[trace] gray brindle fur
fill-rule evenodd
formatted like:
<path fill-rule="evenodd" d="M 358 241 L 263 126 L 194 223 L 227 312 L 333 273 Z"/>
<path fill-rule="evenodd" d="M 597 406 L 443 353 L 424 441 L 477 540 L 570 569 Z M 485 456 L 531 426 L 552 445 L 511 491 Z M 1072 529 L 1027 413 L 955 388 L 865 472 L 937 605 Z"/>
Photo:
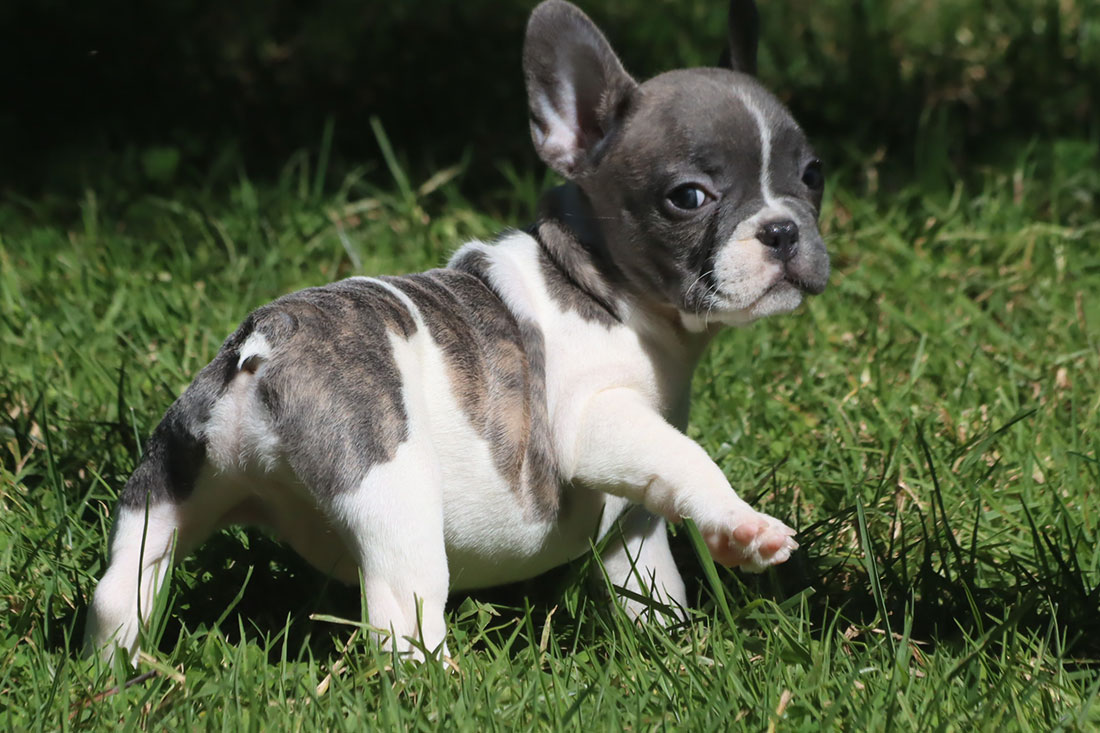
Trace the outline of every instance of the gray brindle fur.
<path fill-rule="evenodd" d="M 361 578 L 370 621 L 382 643 L 401 655 L 446 654 L 443 608 L 449 591 L 529 578 L 582 554 L 614 529 L 602 559 L 612 582 L 680 610 L 687 599 L 669 550 L 665 522 L 694 518 L 716 560 L 754 572 L 784 562 L 797 547 L 792 529 L 746 504 L 699 446 L 684 436 L 692 371 L 714 332 L 798 307 L 805 294 L 824 291 L 829 261 L 816 225 L 823 184 L 819 163 L 791 114 L 755 79 L 757 14 L 753 2 L 734 0 L 730 12 L 732 67 L 676 70 L 639 84 L 627 74 L 604 37 L 583 13 L 563 0 L 547 0 L 530 17 L 523 57 L 533 140 L 540 157 L 568 181 L 545 196 L 534 226 L 461 247 L 446 268 L 400 277 L 354 278 L 284 296 L 251 314 L 165 415 L 119 500 L 110 543 L 110 564 L 95 593 L 87 629 L 88 650 L 110 656 L 119 647 L 132 658 L 169 566 L 227 523 L 267 525 L 319 569 L 351 583 Z M 623 597 L 628 612 L 644 616 L 648 605 Z"/>

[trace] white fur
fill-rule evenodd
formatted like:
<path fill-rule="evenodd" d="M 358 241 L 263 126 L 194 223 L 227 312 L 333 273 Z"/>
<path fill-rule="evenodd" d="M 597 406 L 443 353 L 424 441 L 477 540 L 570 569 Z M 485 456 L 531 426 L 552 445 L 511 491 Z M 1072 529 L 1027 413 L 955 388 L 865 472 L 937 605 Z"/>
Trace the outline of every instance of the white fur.
<path fill-rule="evenodd" d="M 756 570 L 786 559 L 795 546 L 785 525 L 745 505 L 703 450 L 672 425 L 685 423 L 692 363 L 685 363 L 681 331 L 623 301 L 624 324 L 608 327 L 559 308 L 543 281 L 537 241 L 519 232 L 493 245 L 476 242 L 465 245 L 488 256 L 490 277 L 513 313 L 538 323 L 545 339 L 545 383 L 550 430 L 558 464 L 564 472 L 567 514 L 554 522 L 535 518 L 523 499 L 527 487 L 513 488 L 498 473 L 489 448 L 457 402 L 443 353 L 413 302 L 393 285 L 374 279 L 403 302 L 419 327 L 407 341 L 393 334 L 389 339 L 402 380 L 410 434 L 390 461 L 372 467 L 356 491 L 336 496 L 321 507 L 281 461 L 281 447 L 257 393 L 256 380 L 263 372 L 240 371 L 213 409 L 206 431 L 211 457 L 190 498 L 177 507 L 162 504 L 151 509 L 145 561 L 138 560 L 140 518 L 124 512 L 116 525 L 110 569 L 96 593 L 89 628 L 90 644 L 100 649 L 113 638 L 133 655 L 137 653 L 137 597 L 141 596 L 143 621 L 166 570 L 174 533 L 183 530 L 185 551 L 199 543 L 221 522 L 255 520 L 271 526 L 315 566 L 350 581 L 361 571 L 371 624 L 387 633 L 386 643 L 405 655 L 446 650 L 443 608 L 448 589 L 488 586 L 530 577 L 586 552 L 602 512 L 596 539 L 611 530 L 629 501 L 672 520 L 693 517 L 717 556 Z M 646 593 L 677 609 L 685 603 L 683 584 L 669 551 L 663 523 L 639 508 L 623 520 L 623 537 L 612 543 L 603 560 L 611 583 Z M 271 348 L 263 339 L 247 340 L 244 349 L 261 371 Z M 766 541 L 783 545 L 767 557 L 759 549 Z M 640 616 L 645 606 L 626 600 L 627 611 Z M 743 543 L 735 539 L 736 531 L 753 535 Z M 139 566 L 144 574 L 140 591 L 136 579 Z"/>
<path fill-rule="evenodd" d="M 100 649 L 114 636 L 122 647 L 136 654 L 138 595 L 144 612 L 166 570 L 173 532 L 183 529 L 185 550 L 197 545 L 220 523 L 246 520 L 267 523 L 318 568 L 350 581 L 361 571 L 371 625 L 391 633 L 387 642 L 400 653 L 421 657 L 420 647 L 445 651 L 443 607 L 448 589 L 488 586 L 530 577 L 588 551 L 600 512 L 606 516 L 596 538 L 611 530 L 628 500 L 668 519 L 694 518 L 717 557 L 756 570 L 786 559 L 795 545 L 785 525 L 745 505 L 703 450 L 672 425 L 685 422 L 692 364 L 684 359 L 683 333 L 626 301 L 620 304 L 625 324 L 608 327 L 559 308 L 543 282 L 537 241 L 517 233 L 495 244 L 469 243 L 488 257 L 490 277 L 513 313 L 538 323 L 544 337 L 546 398 L 556 460 L 564 473 L 567 514 L 555 521 L 535 519 L 519 493 L 498 474 L 490 450 L 457 402 L 443 353 L 412 301 L 391 284 L 375 280 L 401 300 L 419 326 L 411 338 L 389 337 L 402 379 L 410 435 L 389 462 L 372 467 L 355 492 L 335 496 L 328 506 L 318 505 L 281 459 L 281 447 L 255 389 L 258 372 L 240 371 L 214 407 L 206 430 L 210 459 L 189 499 L 174 509 L 159 505 L 152 512 L 144 564 L 135 556 L 141 543 L 133 515 L 123 513 L 116 527 L 109 572 L 98 590 L 88 631 L 91 644 Z M 613 543 L 604 559 L 611 582 L 677 607 L 685 602 L 683 586 L 668 549 L 663 523 L 640 511 L 624 524 L 624 538 Z M 268 355 L 270 347 L 265 342 L 248 340 L 250 355 Z M 626 601 L 627 610 L 636 615 L 645 611 L 639 603 Z M 765 542 L 782 546 L 768 555 L 759 550 Z M 151 580 L 135 584 L 139 565 Z M 739 542 L 737 532 L 752 536 Z"/>
<path fill-rule="evenodd" d="M 618 525 L 621 529 L 621 536 L 614 539 L 604 552 L 601 561 L 608 580 L 611 584 L 653 599 L 671 610 L 672 619 L 662 614 L 649 614 L 650 606 L 632 598 L 624 596 L 622 603 L 628 614 L 636 618 L 652 618 L 660 623 L 684 618 L 687 605 L 686 590 L 669 548 L 666 526 L 662 519 L 636 506 L 621 516 L 622 509 L 630 505 L 619 497 L 609 497 L 600 531 L 601 537 Z"/>
<path fill-rule="evenodd" d="M 240 371 L 230 384 L 221 399 L 214 405 L 206 429 L 211 462 L 219 473 L 248 473 L 251 467 L 256 467 L 263 473 L 270 473 L 276 470 L 279 459 L 279 444 L 268 415 L 262 404 L 255 386 L 258 373 Z M 251 358 L 258 358 L 259 354 L 253 354 Z"/>
<path fill-rule="evenodd" d="M 448 566 L 444 540 L 440 466 L 420 415 L 411 419 L 410 426 L 413 437 L 399 446 L 392 460 L 372 468 L 354 493 L 336 496 L 332 514 L 350 539 L 362 576 L 369 623 L 389 634 L 383 646 L 422 660 L 424 654 L 414 645 L 420 641 L 427 651 L 446 653 L 443 611 L 448 589 Z"/>
<path fill-rule="evenodd" d="M 148 622 L 154 609 L 156 594 L 162 585 L 169 569 L 175 544 L 178 525 L 177 507 L 167 504 L 155 504 L 147 511 L 122 508 L 113 528 L 111 543 L 111 561 L 109 569 L 96 587 L 85 633 L 87 638 L 94 641 L 95 649 L 100 650 L 110 643 L 125 651 L 131 661 L 137 657 L 139 636 L 143 624 Z"/>
<path fill-rule="evenodd" d="M 381 287 L 386 290 L 404 305 L 405 308 L 409 311 L 418 327 L 422 328 L 424 324 L 423 320 L 418 310 L 413 302 L 403 291 L 389 283 L 379 278 L 359 276 L 356 276 L 348 279 L 374 284 Z"/>
<path fill-rule="evenodd" d="M 750 94 L 739 92 L 738 96 L 754 119 L 756 124 L 761 145 L 760 187 L 765 203 L 765 211 L 769 212 L 770 218 L 781 218 L 790 219 L 795 218 L 784 201 L 786 197 L 777 195 L 772 188 L 771 182 L 772 162 L 772 128 L 768 124 L 765 116 Z M 743 222 L 742 226 L 747 226 L 747 222 Z"/>
<path fill-rule="evenodd" d="M 669 424 L 668 419 L 686 415 L 691 364 L 683 361 L 683 346 L 673 328 L 626 303 L 626 325 L 609 328 L 558 308 L 549 295 L 539 272 L 537 242 L 527 235 L 517 234 L 491 247 L 473 244 L 492 259 L 491 272 L 506 303 L 515 313 L 538 321 L 545 337 L 547 400 L 558 460 L 567 480 L 621 496 L 674 520 L 689 515 L 718 540 L 729 540 L 735 528 L 757 520 L 769 527 L 753 538 L 746 564 L 755 569 L 772 564 L 756 551 L 760 544 L 790 532 L 785 526 L 758 513 L 739 500 L 722 473 L 699 446 Z M 783 548 L 793 549 L 793 540 Z"/>

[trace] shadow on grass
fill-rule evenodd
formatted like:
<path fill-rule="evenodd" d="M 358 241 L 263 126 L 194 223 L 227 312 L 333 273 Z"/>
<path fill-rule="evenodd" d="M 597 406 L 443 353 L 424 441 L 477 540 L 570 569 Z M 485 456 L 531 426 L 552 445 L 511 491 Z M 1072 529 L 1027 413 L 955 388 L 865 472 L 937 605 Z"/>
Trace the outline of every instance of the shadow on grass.
<path fill-rule="evenodd" d="M 765 598 L 779 603 L 805 593 L 814 629 L 826 629 L 838 619 L 854 634 L 907 632 L 909 638 L 933 648 L 973 648 L 975 638 L 995 645 L 995 629 L 1058 636 L 1060 652 L 1069 663 L 1095 667 L 1100 661 L 1100 584 L 1077 560 L 1084 537 L 1064 513 L 1048 514 L 1039 523 L 1026 503 L 1020 505 L 1031 536 L 991 540 L 981 526 L 983 508 L 976 506 L 972 523 L 963 531 L 949 520 L 940 484 L 941 465 L 953 465 L 969 452 L 984 450 L 1023 416 L 936 459 L 920 425 L 911 431 L 934 487 L 924 506 L 899 507 L 892 489 L 899 481 L 888 455 L 880 476 L 867 480 L 870 499 L 865 506 L 851 506 L 800 530 L 801 548 L 783 568 L 762 575 L 726 574 L 726 589 L 734 606 Z M 312 621 L 312 613 L 358 620 L 362 612 L 359 590 L 323 576 L 287 547 L 255 529 L 217 533 L 186 561 L 174 577 L 173 601 L 159 648 L 170 652 L 186 632 L 217 627 L 229 644 L 264 640 L 270 662 L 278 662 L 285 647 L 290 658 L 327 657 L 348 638 L 347 626 Z M 468 599 L 493 605 L 496 618 L 485 638 L 500 648 L 519 623 L 539 630 L 552 609 L 564 607 L 566 594 L 578 589 L 576 617 L 563 610 L 554 618 L 568 637 L 586 638 L 601 627 L 602 605 L 611 614 L 610 602 L 590 576 L 597 571 L 591 559 L 582 559 L 525 582 L 453 595 L 447 609 L 453 612 Z M 689 600 L 706 608 L 713 602 L 687 538 L 681 534 L 671 544 L 687 583 Z M 60 652 L 73 632 L 82 633 L 85 609 L 52 617 L 46 644 Z M 772 470 L 766 480 L 777 504 L 795 506 Z M 1057 532 L 1043 531 L 1060 516 Z M 531 639 L 512 650 L 518 653 L 536 640 Z M 981 469 L 989 479 L 997 464 Z"/>
<path fill-rule="evenodd" d="M 897 485 L 898 475 L 885 473 L 873 481 L 873 500 L 866 506 L 850 506 L 799 531 L 801 549 L 782 569 L 762 575 L 731 574 L 727 586 L 735 602 L 763 598 L 781 602 L 805 592 L 816 629 L 826 627 L 836 616 L 849 625 L 849 633 L 900 633 L 908 627 L 908 637 L 933 649 L 940 645 L 950 649 L 972 648 L 975 640 L 996 644 L 997 631 L 1014 631 L 1056 636 L 1058 649 L 1068 663 L 1096 667 L 1100 662 L 1100 579 L 1079 564 L 1084 533 L 1074 527 L 1059 503 L 1041 527 L 1026 501 L 1019 502 L 1030 536 L 992 540 L 982 530 L 983 502 L 975 502 L 973 521 L 964 529 L 953 525 L 944 506 L 940 465 L 952 465 L 972 451 L 989 447 L 998 436 L 1031 413 L 1023 413 L 998 429 L 976 438 L 941 460 L 934 457 L 920 425 L 912 431 L 934 487 L 926 506 L 903 511 L 884 488 Z M 685 541 L 679 549 L 681 567 L 688 567 L 690 550 Z M 688 587 L 705 594 L 701 578 L 690 578 Z M 881 530 L 886 523 L 888 531 L 868 532 L 870 515 Z M 994 462 L 981 478 L 988 479 L 998 466 Z M 848 546 L 846 554 L 837 551 L 838 546 Z"/>
<path fill-rule="evenodd" d="M 214 537 L 185 562 L 184 568 L 195 571 L 177 586 L 175 599 L 160 646 L 163 652 L 170 651 L 186 631 L 217 626 L 228 644 L 238 644 L 243 638 L 255 641 L 278 639 L 278 643 L 265 643 L 270 663 L 278 662 L 285 646 L 290 658 L 302 658 L 307 652 L 317 658 L 326 658 L 346 642 L 351 629 L 344 625 L 312 620 L 314 614 L 333 616 L 355 622 L 361 620 L 361 599 L 359 589 L 329 578 L 305 562 L 292 549 L 259 531 L 251 528 L 245 532 L 225 532 Z M 576 578 L 577 567 L 569 564 L 527 581 L 451 595 L 446 608 L 449 614 L 469 599 L 494 606 L 496 629 L 512 628 L 528 616 L 539 625 Z"/>
<path fill-rule="evenodd" d="M 359 588 L 346 585 L 315 570 L 289 547 L 256 529 L 220 532 L 199 548 L 181 567 L 191 572 L 177 574 L 176 598 L 161 641 L 161 649 L 171 649 L 185 631 L 217 627 L 228 644 L 235 645 L 246 639 L 278 639 L 278 643 L 265 643 L 271 662 L 277 661 L 284 646 L 291 658 L 308 652 L 317 657 L 325 657 L 348 636 L 347 626 L 313 622 L 309 616 L 320 613 L 358 621 L 360 615 Z"/>
<path fill-rule="evenodd" d="M 896 542 L 885 545 L 869 540 L 877 577 L 868 572 L 868 562 L 854 551 L 850 557 L 839 557 L 829 549 L 829 538 L 840 532 L 859 531 L 859 512 L 853 507 L 804 529 L 799 537 L 803 550 L 780 571 L 762 575 L 730 574 L 727 587 L 734 605 L 762 598 L 782 602 L 808 591 L 812 625 L 826 629 L 838 614 L 854 633 L 900 633 L 909 622 L 909 638 L 932 650 L 940 646 L 955 651 L 971 647 L 977 638 L 992 638 L 991 630 L 1005 628 L 1045 635 L 1054 627 L 1063 640 L 1060 650 L 1068 662 L 1092 666 L 1100 656 L 1099 585 L 1090 586 L 1086 573 L 1074 562 L 1072 548 L 1059 548 L 1034 529 L 1038 561 L 1030 564 L 1017 557 L 995 567 L 996 573 L 979 572 L 979 567 L 994 562 L 980 546 L 959 546 L 946 538 L 954 536 L 940 513 L 924 518 L 916 528 L 905 529 L 901 516 L 889 518 L 899 529 Z M 257 567 L 238 603 L 221 625 L 222 632 L 232 644 L 244 633 L 266 639 L 286 632 L 285 644 L 291 651 L 308 648 L 316 656 L 326 656 L 347 637 L 347 627 L 311 622 L 309 614 L 320 613 L 359 619 L 359 591 L 326 579 L 278 542 L 250 533 L 251 555 L 268 562 Z M 603 625 L 585 616 L 612 614 L 612 607 L 591 574 L 599 571 L 583 559 L 528 581 L 453 595 L 447 609 L 453 612 L 468 599 L 492 605 L 497 616 L 485 638 L 500 649 L 517 625 L 529 624 L 537 633 L 553 610 L 558 638 L 587 638 Z M 248 564 L 240 561 L 240 547 L 230 534 L 206 545 L 191 562 L 215 575 L 180 590 L 175 613 L 164 639 L 173 644 L 182 627 L 210 626 L 223 616 L 248 574 Z M 689 599 L 706 607 L 708 591 L 686 538 L 677 538 L 672 545 L 688 585 Z M 576 617 L 564 610 L 564 596 L 583 583 L 577 605 L 587 612 Z M 534 638 L 517 644 L 510 654 L 523 654 Z"/>
<path fill-rule="evenodd" d="M 1032 539 L 1045 548 L 1037 565 L 1015 558 L 1000 567 L 996 582 L 978 581 L 977 565 L 987 561 L 979 547 L 950 547 L 942 532 L 930 533 L 922 525 L 912 537 L 889 547 L 872 542 L 877 579 L 866 571 L 866 558 L 840 557 L 823 547 L 830 535 L 853 528 L 859 521 L 854 507 L 804 529 L 798 536 L 803 548 L 779 571 L 762 575 L 728 574 L 726 587 L 734 606 L 762 598 L 779 603 L 807 592 L 812 623 L 816 629 L 828 628 L 838 614 L 851 633 L 900 633 L 909 619 L 909 637 L 931 651 L 940 646 L 957 651 L 1000 626 L 1045 635 L 1054 627 L 1063 640 L 1061 651 L 1067 661 L 1089 666 L 1100 664 L 1100 585 L 1091 585 L 1071 553 L 1060 549 L 1036 530 Z M 250 529 L 246 549 L 236 533 L 220 533 L 186 561 L 185 569 L 195 571 L 178 584 L 159 648 L 169 653 L 189 630 L 217 627 L 229 645 L 248 639 L 266 647 L 270 663 L 278 662 L 285 646 L 290 658 L 328 657 L 348 639 L 349 627 L 310 620 L 313 613 L 359 620 L 360 592 L 318 573 L 287 546 Z M 577 604 L 593 614 L 612 614 L 611 601 L 585 576 L 596 570 L 583 559 L 524 582 L 452 595 L 447 607 L 451 613 L 468 599 L 492 605 L 496 618 L 484 637 L 499 648 L 517 625 L 528 623 L 538 631 L 553 610 L 559 637 L 587 638 L 599 624 L 561 611 L 564 595 L 579 582 L 587 583 Z M 689 599 L 705 608 L 713 602 L 686 537 L 673 540 L 673 551 L 684 573 Z M 86 609 L 66 612 L 54 621 L 48 642 L 52 649 L 65 649 L 67 629 L 83 630 Z M 516 646 L 511 653 L 520 655 L 535 638 Z"/>

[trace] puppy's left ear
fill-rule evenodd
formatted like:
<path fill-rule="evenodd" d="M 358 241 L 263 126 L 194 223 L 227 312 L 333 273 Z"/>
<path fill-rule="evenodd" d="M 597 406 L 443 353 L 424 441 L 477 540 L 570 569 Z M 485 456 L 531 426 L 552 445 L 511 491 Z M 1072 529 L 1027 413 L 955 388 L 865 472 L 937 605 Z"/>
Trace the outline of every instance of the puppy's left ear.
<path fill-rule="evenodd" d="M 539 156 L 553 169 L 569 179 L 575 179 L 597 160 L 601 146 L 615 129 L 637 84 L 627 73 L 602 33 L 582 11 L 564 0 L 546 0 L 534 10 L 528 24 L 523 55 L 523 65 L 528 95 L 532 139 Z"/>
<path fill-rule="evenodd" d="M 723 52 L 718 66 L 755 76 L 757 71 L 757 58 L 759 31 L 759 16 L 756 4 L 753 0 L 731 0 L 729 9 L 728 22 L 729 45 Z"/>

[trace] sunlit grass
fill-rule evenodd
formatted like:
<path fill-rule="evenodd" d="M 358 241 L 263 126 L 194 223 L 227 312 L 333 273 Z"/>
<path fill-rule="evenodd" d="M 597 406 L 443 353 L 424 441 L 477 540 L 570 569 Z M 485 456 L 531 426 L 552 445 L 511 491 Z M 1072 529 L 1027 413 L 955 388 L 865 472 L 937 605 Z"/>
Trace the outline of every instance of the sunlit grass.
<path fill-rule="evenodd" d="M 369 727 L 475 730 L 515 728 L 886 729 L 1090 729 L 1100 725 L 1100 541 L 1100 258 L 1094 205 L 1100 192 L 1095 146 L 1060 142 L 946 190 L 913 187 L 869 193 L 869 171 L 849 171 L 828 196 L 823 222 L 836 270 L 829 290 L 796 314 L 720 336 L 697 375 L 691 431 L 745 496 L 799 528 L 803 549 L 782 569 L 754 578 L 718 570 L 730 615 L 720 610 L 684 532 L 673 543 L 697 607 L 689 623 L 669 629 L 634 626 L 608 600 L 590 560 L 527 584 L 452 599 L 449 643 L 458 668 L 394 666 L 361 636 L 359 593 L 327 581 L 261 533 L 232 530 L 218 535 L 176 571 L 160 642 L 132 670 L 94 668 L 75 654 L 94 580 L 102 569 L 112 504 L 161 413 L 250 309 L 290 290 L 353 274 L 410 271 L 440 265 L 459 242 L 522 222 L 541 179 L 514 173 L 493 217 L 461 197 L 459 170 L 430 180 L 369 184 L 358 174 L 327 190 L 315 162 L 301 157 L 276 184 L 253 185 L 245 177 L 217 193 L 189 191 L 167 198 L 88 189 L 77 209 L 12 199 L 0 206 L 0 616 L 0 705 L 9 728 L 354 729 Z"/>

